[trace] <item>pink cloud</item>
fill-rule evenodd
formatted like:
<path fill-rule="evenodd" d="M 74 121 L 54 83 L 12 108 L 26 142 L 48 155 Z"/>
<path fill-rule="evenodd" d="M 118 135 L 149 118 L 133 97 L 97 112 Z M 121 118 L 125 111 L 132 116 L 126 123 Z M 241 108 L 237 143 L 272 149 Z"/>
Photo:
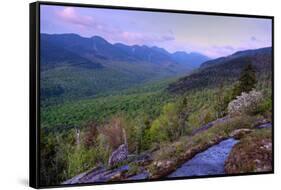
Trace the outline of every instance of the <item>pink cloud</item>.
<path fill-rule="evenodd" d="M 170 41 L 174 40 L 174 36 L 170 33 L 165 35 L 160 36 L 155 34 L 148 34 L 139 32 L 125 31 L 117 27 L 112 26 L 105 23 L 100 22 L 92 17 L 79 14 L 75 9 L 71 7 L 67 7 L 57 12 L 58 18 L 65 22 L 78 26 L 80 31 L 82 31 L 90 36 L 99 35 L 103 37 L 112 42 L 121 42 L 132 45 L 135 44 L 140 44 L 153 45 L 158 42 Z"/>
<path fill-rule="evenodd" d="M 57 12 L 57 14 L 63 21 L 77 25 L 86 27 L 96 25 L 96 24 L 93 18 L 89 16 L 85 16 L 77 14 L 77 13 L 74 8 L 70 7 L 66 7 L 68 8 L 65 8 L 61 11 Z"/>

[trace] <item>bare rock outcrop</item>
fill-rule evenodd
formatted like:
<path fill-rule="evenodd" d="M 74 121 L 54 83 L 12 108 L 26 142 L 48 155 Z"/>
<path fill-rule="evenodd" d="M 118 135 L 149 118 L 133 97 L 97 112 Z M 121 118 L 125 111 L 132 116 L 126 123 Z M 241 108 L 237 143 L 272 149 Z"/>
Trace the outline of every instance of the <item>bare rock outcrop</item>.
<path fill-rule="evenodd" d="M 111 155 L 109 159 L 108 164 L 110 167 L 115 166 L 117 164 L 126 160 L 128 156 L 128 146 L 125 144 L 123 144 L 119 146 Z"/>

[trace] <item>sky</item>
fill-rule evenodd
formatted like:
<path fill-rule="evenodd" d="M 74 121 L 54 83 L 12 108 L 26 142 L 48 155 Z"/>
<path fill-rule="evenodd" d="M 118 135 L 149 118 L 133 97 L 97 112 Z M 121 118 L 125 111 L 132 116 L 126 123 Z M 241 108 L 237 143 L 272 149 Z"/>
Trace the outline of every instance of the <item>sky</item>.
<path fill-rule="evenodd" d="M 40 32 L 43 33 L 53 34 L 74 33 L 84 37 L 101 36 L 111 43 L 123 43 L 129 45 L 138 45 L 157 46 L 163 48 L 172 53 L 176 51 L 197 52 L 213 58 L 229 55 L 238 51 L 249 49 L 254 49 L 271 46 L 272 42 L 271 35 L 271 19 L 221 16 L 202 15 L 194 14 L 171 13 L 155 12 L 108 9 L 47 5 L 41 5 L 40 16 L 41 21 Z"/>

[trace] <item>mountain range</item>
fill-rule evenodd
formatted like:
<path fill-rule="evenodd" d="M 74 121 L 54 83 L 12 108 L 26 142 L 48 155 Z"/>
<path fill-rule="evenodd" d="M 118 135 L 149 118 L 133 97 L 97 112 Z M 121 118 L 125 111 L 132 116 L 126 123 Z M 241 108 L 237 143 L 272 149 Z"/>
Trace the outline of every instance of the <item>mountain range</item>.
<path fill-rule="evenodd" d="M 160 67 L 172 68 L 175 67 L 175 71 L 177 71 L 177 67 L 185 68 L 187 70 L 197 68 L 202 63 L 210 59 L 206 56 L 195 52 L 188 53 L 181 51 L 170 53 L 164 49 L 154 46 L 152 47 L 136 45 L 129 46 L 121 43 L 112 44 L 101 37 L 97 36 L 94 36 L 90 38 L 85 38 L 75 34 L 41 34 L 41 57 L 43 68 L 49 68 L 53 64 L 60 64 L 64 62 L 69 62 L 67 63 L 81 66 L 90 64 L 94 65 L 93 68 L 100 67 L 99 63 L 103 64 L 103 61 L 123 61 L 133 63 L 140 63 L 144 62 L 158 65 Z"/>
<path fill-rule="evenodd" d="M 55 101 L 62 101 L 88 97 L 93 97 L 107 95 L 139 85 L 171 77 L 180 76 L 184 76 L 177 81 L 169 85 L 168 90 L 170 92 L 180 93 L 199 88 L 212 88 L 222 84 L 230 84 L 236 81 L 245 65 L 252 64 L 257 73 L 258 78 L 267 80 L 271 77 L 272 63 L 272 47 L 241 51 L 228 56 L 215 59 L 211 59 L 206 56 L 196 52 L 188 53 L 181 51 L 170 53 L 164 49 L 155 46 L 151 47 L 143 45 L 133 45 L 131 46 L 120 43 L 113 44 L 98 36 L 94 36 L 90 38 L 82 37 L 76 34 L 41 34 L 40 38 L 41 78 L 41 101 L 49 103 Z"/>
<path fill-rule="evenodd" d="M 113 44 L 98 36 L 94 36 L 90 38 L 82 37 L 76 34 L 40 34 L 41 84 L 41 99 L 45 100 L 53 97 L 70 98 L 90 96 L 94 96 L 106 93 L 111 93 L 112 91 L 125 89 L 135 85 L 147 82 L 187 73 L 194 69 L 198 68 L 200 64 L 210 59 L 206 56 L 196 52 L 188 53 L 182 51 L 170 53 L 164 49 L 155 46 L 151 47 L 143 45 L 133 45 L 131 46 L 120 43 Z"/>
<path fill-rule="evenodd" d="M 248 64 L 252 64 L 256 72 L 257 77 L 260 82 L 265 81 L 271 81 L 272 71 L 272 47 L 267 47 L 265 48 L 256 49 L 250 50 L 240 51 L 233 54 L 229 56 L 219 58 L 207 61 L 201 64 L 200 68 L 188 75 L 180 79 L 176 82 L 171 84 L 168 88 L 169 92 L 182 93 L 192 90 L 202 88 L 209 88 L 216 87 L 221 84 L 230 84 L 236 81 L 239 77 L 242 69 Z"/>

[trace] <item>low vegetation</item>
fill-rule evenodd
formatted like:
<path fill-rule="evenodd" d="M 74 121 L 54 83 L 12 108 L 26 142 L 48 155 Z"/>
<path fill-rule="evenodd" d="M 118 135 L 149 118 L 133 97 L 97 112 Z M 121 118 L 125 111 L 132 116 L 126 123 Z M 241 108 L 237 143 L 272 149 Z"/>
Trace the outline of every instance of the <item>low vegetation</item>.
<path fill-rule="evenodd" d="M 232 132 L 237 129 L 246 128 L 253 128 L 256 118 L 252 116 L 235 116 L 237 117 L 227 119 L 226 121 L 217 124 L 213 126 L 209 129 L 193 136 L 184 136 L 175 142 L 171 144 L 166 143 L 165 145 L 162 145 L 160 149 L 153 154 L 153 159 L 154 161 L 149 167 L 151 178 L 159 178 L 164 176 L 170 173 L 174 170 L 180 165 L 187 160 L 191 159 L 194 155 L 205 150 L 213 145 L 218 143 L 223 140 L 230 137 Z M 164 166 L 159 167 L 158 163 L 164 163 Z M 165 161 L 169 161 L 169 165 L 165 166 Z M 165 172 L 162 172 L 164 168 Z"/>
<path fill-rule="evenodd" d="M 272 133 L 271 129 L 261 129 L 253 132 L 241 139 L 239 143 L 235 145 L 227 160 L 225 164 L 225 169 L 226 173 L 231 174 L 245 173 L 260 172 L 268 172 L 272 171 Z"/>

